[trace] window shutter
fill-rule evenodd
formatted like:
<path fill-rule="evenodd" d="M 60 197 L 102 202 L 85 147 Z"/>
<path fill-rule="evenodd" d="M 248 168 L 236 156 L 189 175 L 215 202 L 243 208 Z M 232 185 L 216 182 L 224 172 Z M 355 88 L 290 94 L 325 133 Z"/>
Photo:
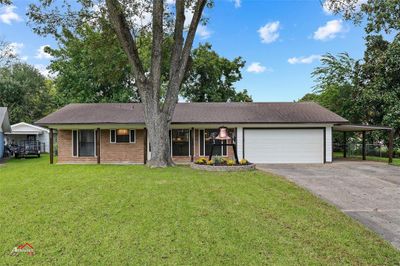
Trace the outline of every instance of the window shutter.
<path fill-rule="evenodd" d="M 116 131 L 115 129 L 111 129 L 110 132 L 110 143 L 116 143 Z"/>
<path fill-rule="evenodd" d="M 131 143 L 135 143 L 136 141 L 136 134 L 135 130 L 130 130 L 130 137 L 129 142 Z"/>
<path fill-rule="evenodd" d="M 73 130 L 72 133 L 72 139 L 73 157 L 77 157 L 78 155 L 78 132 L 77 130 Z"/>

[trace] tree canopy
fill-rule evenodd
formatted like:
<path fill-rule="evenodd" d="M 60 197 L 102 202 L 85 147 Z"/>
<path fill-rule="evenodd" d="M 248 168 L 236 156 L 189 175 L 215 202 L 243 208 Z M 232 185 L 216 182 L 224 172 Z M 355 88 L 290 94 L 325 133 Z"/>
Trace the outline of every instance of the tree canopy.
<path fill-rule="evenodd" d="M 84 24 L 74 32 L 64 29 L 57 37 L 59 49 L 48 49 L 53 58 L 49 68 L 57 74 L 55 84 L 63 104 L 71 102 L 135 102 L 140 101 L 131 73 L 129 62 L 114 33 L 107 24 L 96 28 L 88 24 Z M 234 84 L 242 78 L 241 71 L 245 64 L 244 60 L 240 57 L 230 60 L 217 54 L 208 42 L 191 51 L 190 65 L 180 94 L 183 99 L 194 102 L 252 101 L 246 90 L 237 92 Z M 151 51 L 151 37 L 143 34 L 138 41 L 141 60 L 145 68 L 150 67 Z M 162 80 L 167 80 L 169 71 L 169 53 L 163 53 Z M 163 45 L 164 50 L 172 49 L 172 38 L 165 38 Z"/>
<path fill-rule="evenodd" d="M 316 85 L 313 93 L 305 95 L 301 100 L 313 100 L 343 116 L 353 123 L 362 123 L 374 125 L 383 125 L 393 127 L 396 131 L 396 136 L 398 136 L 400 129 L 400 36 L 399 33 L 392 42 L 385 40 L 379 35 L 371 35 L 366 38 L 366 50 L 362 60 L 357 60 L 353 59 L 347 54 L 342 54 L 335 56 L 328 54 L 323 57 L 322 62 L 322 66 L 316 68 L 313 74 L 316 80 Z M 397 145 L 400 145 L 400 140 L 397 138 Z"/>
<path fill-rule="evenodd" d="M 0 68 L 0 106 L 5 106 L 9 108 L 11 123 L 24 122 L 32 123 L 46 115 L 54 109 L 55 103 L 55 92 L 50 80 L 49 81 L 34 67 L 24 63 L 16 63 L 11 66 Z"/>

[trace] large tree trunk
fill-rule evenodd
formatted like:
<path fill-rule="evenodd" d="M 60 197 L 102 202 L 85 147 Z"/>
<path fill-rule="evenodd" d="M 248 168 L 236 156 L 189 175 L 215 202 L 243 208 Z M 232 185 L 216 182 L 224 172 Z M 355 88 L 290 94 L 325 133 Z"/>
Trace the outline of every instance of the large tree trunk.
<path fill-rule="evenodd" d="M 145 112 L 146 127 L 148 132 L 149 142 L 151 146 L 151 158 L 148 162 L 149 167 L 165 167 L 173 165 L 172 158 L 171 160 L 170 139 L 169 131 L 170 127 L 170 119 L 168 119 L 168 115 L 157 110 L 149 110 L 149 108 L 144 107 L 148 110 Z"/>
<path fill-rule="evenodd" d="M 124 7 L 120 4 L 119 0 L 106 0 L 109 16 L 122 46 L 132 66 L 132 70 L 141 99 L 144 105 L 145 117 L 145 121 L 151 147 L 151 158 L 147 164 L 152 167 L 164 167 L 174 165 L 171 158 L 169 132 L 171 121 L 178 98 L 179 90 L 182 84 L 188 65 L 188 61 L 198 25 L 207 0 L 197 0 L 195 6 L 193 16 L 186 37 L 186 41 L 184 41 L 183 34 L 185 18 L 185 0 L 176 0 L 176 17 L 174 35 L 174 44 L 171 53 L 171 57 L 168 88 L 165 94 L 165 98 L 161 99 L 162 46 L 164 35 L 163 27 L 164 1 L 160 0 L 153 0 L 152 41 L 152 55 L 151 60 L 150 75 L 146 76 L 144 68 L 138 52 L 136 41 L 132 35 L 124 13 Z"/>

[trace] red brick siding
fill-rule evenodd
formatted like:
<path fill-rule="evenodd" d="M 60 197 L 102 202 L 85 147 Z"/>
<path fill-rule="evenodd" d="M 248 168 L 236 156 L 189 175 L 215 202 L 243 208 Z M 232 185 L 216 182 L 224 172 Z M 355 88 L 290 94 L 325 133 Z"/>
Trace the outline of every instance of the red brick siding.
<path fill-rule="evenodd" d="M 58 130 L 58 163 L 96 163 L 97 159 L 94 157 L 73 157 L 72 154 L 72 130 Z"/>
<path fill-rule="evenodd" d="M 144 163 L 145 141 L 145 130 L 141 129 L 136 130 L 136 143 L 110 143 L 110 131 L 108 130 L 101 130 L 100 145 L 100 153 L 101 163 Z M 58 163 L 97 163 L 97 157 L 72 157 L 72 130 L 58 130 Z M 200 156 L 199 129 L 195 129 L 195 149 L 194 160 L 205 156 Z M 174 156 L 173 161 L 177 163 L 191 163 L 191 156 Z M 228 147 L 228 153 L 227 158 L 234 159 L 233 147 Z"/>
<path fill-rule="evenodd" d="M 101 163 L 144 163 L 144 139 L 145 133 L 143 129 L 136 129 L 136 143 L 110 143 L 110 130 L 101 130 L 101 139 L 100 143 L 101 147 L 100 152 L 101 150 Z"/>

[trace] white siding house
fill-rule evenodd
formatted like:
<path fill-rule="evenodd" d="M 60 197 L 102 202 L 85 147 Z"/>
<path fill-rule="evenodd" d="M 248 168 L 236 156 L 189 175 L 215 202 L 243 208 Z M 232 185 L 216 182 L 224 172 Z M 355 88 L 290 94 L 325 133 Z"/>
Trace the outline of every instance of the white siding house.
<path fill-rule="evenodd" d="M 44 149 L 42 152 L 49 152 L 49 130 L 45 128 L 23 122 L 17 124 L 11 125 L 11 132 L 5 134 L 5 140 L 6 144 L 18 144 L 26 140 L 30 140 L 39 141 Z"/>

